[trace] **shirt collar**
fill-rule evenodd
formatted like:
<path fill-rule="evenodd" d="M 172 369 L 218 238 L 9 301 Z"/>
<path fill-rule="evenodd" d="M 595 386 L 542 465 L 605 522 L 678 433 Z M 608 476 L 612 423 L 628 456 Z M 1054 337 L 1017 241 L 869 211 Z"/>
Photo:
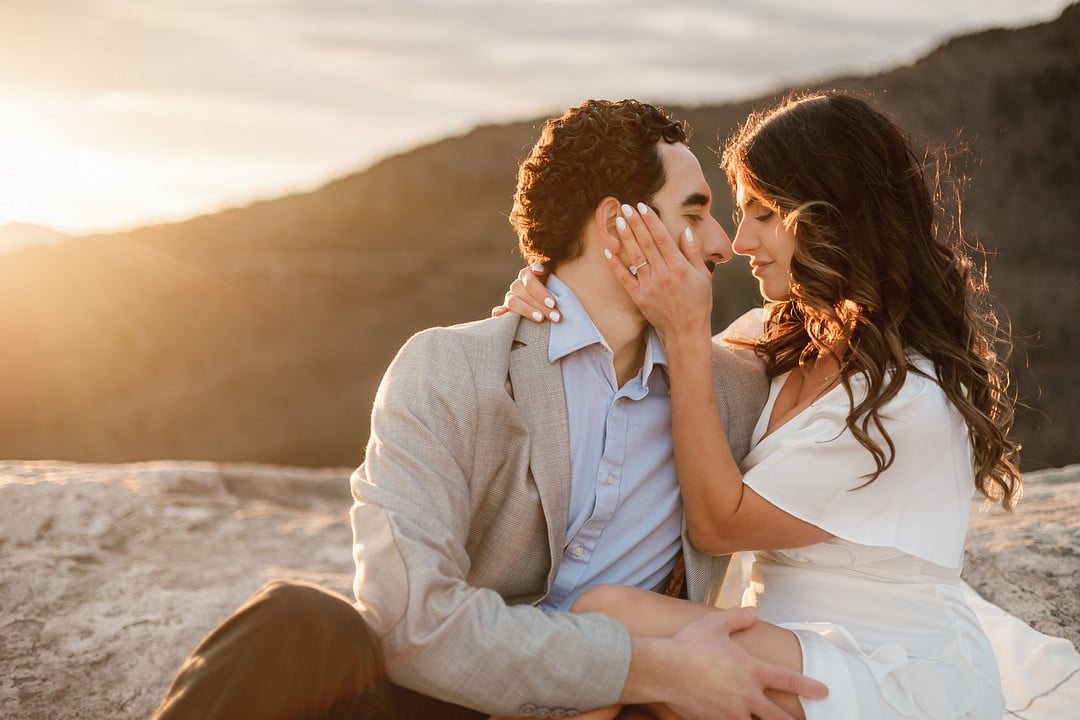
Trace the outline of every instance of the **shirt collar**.
<path fill-rule="evenodd" d="M 549 342 L 549 361 L 553 363 L 580 349 L 597 344 L 610 352 L 610 348 L 571 289 L 553 273 L 546 280 L 546 287 L 556 301 L 562 316 L 561 322 L 552 324 Z M 646 344 L 642 375 L 646 387 L 653 371 L 656 366 L 667 368 L 667 360 L 665 351 L 654 328 L 650 326 Z"/>
<path fill-rule="evenodd" d="M 668 365 L 665 350 L 655 329 L 650 325 L 646 346 L 643 367 L 644 371 L 643 376 L 644 380 L 644 384 L 647 388 L 653 371 L 657 367 L 661 367 L 666 375 Z"/>

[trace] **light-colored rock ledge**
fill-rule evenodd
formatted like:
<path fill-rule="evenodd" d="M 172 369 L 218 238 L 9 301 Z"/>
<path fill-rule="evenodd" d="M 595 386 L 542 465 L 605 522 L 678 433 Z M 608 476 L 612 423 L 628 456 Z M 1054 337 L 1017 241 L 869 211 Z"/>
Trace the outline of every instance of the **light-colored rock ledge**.
<path fill-rule="evenodd" d="M 0 462 L 0 504 L 5 518 L 0 526 L 0 717 L 12 719 L 146 718 L 156 705 L 178 665 L 204 635 L 265 582 L 282 577 L 313 581 L 349 597 L 352 573 L 348 469 L 319 470 L 251 465 L 159 462 L 122 465 L 97 465 L 51 462 Z M 1046 633 L 1080 642 L 1080 466 L 1029 474 L 1026 495 L 1014 515 L 998 510 L 974 515 L 968 543 L 966 579 L 980 594 Z"/>

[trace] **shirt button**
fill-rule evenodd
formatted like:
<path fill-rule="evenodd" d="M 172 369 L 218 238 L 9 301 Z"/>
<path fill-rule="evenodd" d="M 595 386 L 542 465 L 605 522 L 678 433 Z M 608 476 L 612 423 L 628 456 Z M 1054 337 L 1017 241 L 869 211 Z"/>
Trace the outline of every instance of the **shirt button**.
<path fill-rule="evenodd" d="M 615 479 L 614 475 L 612 474 L 608 474 L 606 481 L 608 485 L 612 485 L 614 483 Z"/>
<path fill-rule="evenodd" d="M 578 544 L 572 551 L 574 556 L 580 558 L 584 553 L 584 548 Z"/>

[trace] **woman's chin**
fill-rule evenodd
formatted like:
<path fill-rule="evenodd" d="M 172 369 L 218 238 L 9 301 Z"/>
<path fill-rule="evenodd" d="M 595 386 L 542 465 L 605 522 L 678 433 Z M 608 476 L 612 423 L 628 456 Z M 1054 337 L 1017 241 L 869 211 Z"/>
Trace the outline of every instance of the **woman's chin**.
<path fill-rule="evenodd" d="M 780 291 L 761 286 L 759 291 L 764 299 L 771 302 L 781 302 L 790 299 L 790 293 L 787 287 Z"/>

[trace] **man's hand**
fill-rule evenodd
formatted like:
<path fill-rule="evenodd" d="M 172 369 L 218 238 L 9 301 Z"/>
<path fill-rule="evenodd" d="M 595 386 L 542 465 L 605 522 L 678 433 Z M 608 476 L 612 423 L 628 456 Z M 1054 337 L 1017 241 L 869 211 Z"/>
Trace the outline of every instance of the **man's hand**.
<path fill-rule="evenodd" d="M 825 686 L 794 671 L 758 660 L 731 638 L 733 633 L 750 628 L 758 616 L 752 607 L 708 613 L 686 626 L 670 639 L 639 639 L 645 661 L 630 672 L 658 673 L 650 678 L 639 675 L 635 678 L 650 695 L 656 692 L 669 708 L 687 720 L 752 720 L 801 720 L 801 707 L 789 713 L 765 694 L 768 689 L 818 699 L 828 695 Z M 639 660 L 637 639 L 635 645 L 635 661 Z"/>

